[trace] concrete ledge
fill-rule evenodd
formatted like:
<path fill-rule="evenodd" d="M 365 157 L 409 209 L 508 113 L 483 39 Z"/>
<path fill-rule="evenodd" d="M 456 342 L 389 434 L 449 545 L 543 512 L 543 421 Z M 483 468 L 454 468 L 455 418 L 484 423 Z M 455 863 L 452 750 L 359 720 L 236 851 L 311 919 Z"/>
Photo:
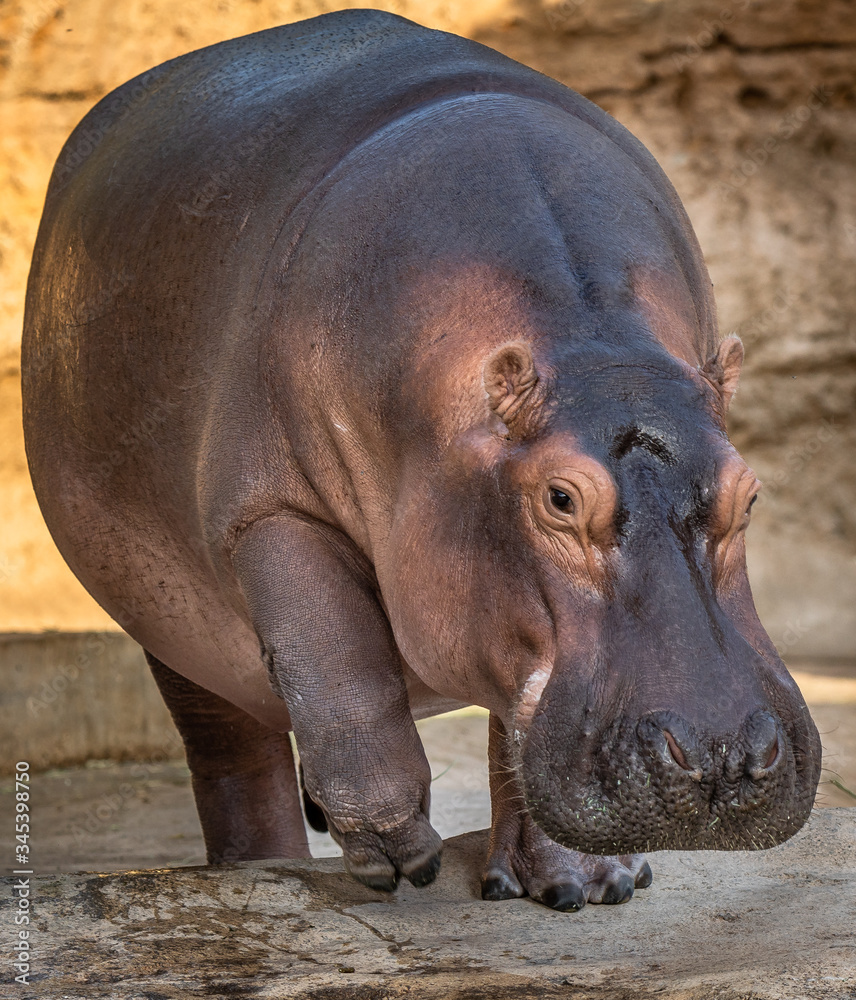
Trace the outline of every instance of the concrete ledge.
<path fill-rule="evenodd" d="M 653 854 L 654 884 L 623 906 L 590 906 L 577 914 L 557 914 L 526 899 L 487 904 L 478 898 L 478 874 L 486 845 L 486 831 L 454 838 L 446 843 L 442 873 L 434 886 L 418 891 L 405 884 L 390 898 L 356 884 L 344 873 L 340 859 L 256 862 L 229 866 L 33 878 L 32 891 L 32 995 L 73 1000 L 251 996 L 264 1000 L 286 997 L 362 1000 L 373 998 L 441 998 L 560 997 L 572 1000 L 697 1000 L 842 1000 L 856 996 L 856 942 L 853 919 L 856 908 L 856 808 L 815 811 L 807 828 L 785 845 L 763 852 Z M 4 927 L 12 927 L 16 898 L 7 887 L 2 899 Z"/>
<path fill-rule="evenodd" d="M 84 762 L 90 759 L 166 759 L 184 756 L 182 743 L 147 666 L 140 646 L 123 632 L 49 633 L 0 634 L 0 682 L 3 692 L 0 711 L 0 773 L 10 773 L 17 761 L 27 760 L 33 770 Z"/>

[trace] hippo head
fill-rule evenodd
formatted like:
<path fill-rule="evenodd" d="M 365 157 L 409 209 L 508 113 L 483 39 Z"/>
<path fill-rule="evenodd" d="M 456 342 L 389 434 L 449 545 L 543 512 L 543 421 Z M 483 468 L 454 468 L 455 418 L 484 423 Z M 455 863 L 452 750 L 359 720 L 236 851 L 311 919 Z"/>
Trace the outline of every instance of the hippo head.
<path fill-rule="evenodd" d="M 563 356 L 539 355 L 523 341 L 495 349 L 484 364 L 485 417 L 450 443 L 441 474 L 422 487 L 418 514 L 406 515 L 410 566 L 425 585 L 398 592 L 391 614 L 404 655 L 433 687 L 488 706 L 502 717 L 531 817 L 556 843 L 591 854 L 618 854 L 665 849 L 745 849 L 771 847 L 794 834 L 809 816 L 820 771 L 820 743 L 805 703 L 757 617 L 747 579 L 744 536 L 760 483 L 727 440 L 723 416 L 736 387 L 743 351 L 738 338 L 727 338 L 707 364 L 696 368 L 651 344 L 631 359 L 604 346 Z"/>

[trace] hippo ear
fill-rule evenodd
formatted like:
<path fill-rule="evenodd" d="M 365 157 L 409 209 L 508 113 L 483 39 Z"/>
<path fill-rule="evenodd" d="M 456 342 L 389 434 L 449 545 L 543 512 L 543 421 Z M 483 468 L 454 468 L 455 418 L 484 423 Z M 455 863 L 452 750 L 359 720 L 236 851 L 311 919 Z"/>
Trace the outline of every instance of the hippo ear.
<path fill-rule="evenodd" d="M 716 352 L 705 364 L 700 370 L 702 375 L 706 377 L 720 393 L 723 403 L 723 410 L 727 409 L 736 391 L 744 356 L 744 350 L 742 342 L 736 335 L 730 335 L 722 340 Z"/>
<path fill-rule="evenodd" d="M 484 370 L 484 386 L 487 393 L 489 406 L 503 421 L 506 425 L 510 424 L 518 413 L 523 403 L 531 394 L 539 379 L 530 348 L 524 342 L 515 342 L 500 347 L 486 362 Z"/>

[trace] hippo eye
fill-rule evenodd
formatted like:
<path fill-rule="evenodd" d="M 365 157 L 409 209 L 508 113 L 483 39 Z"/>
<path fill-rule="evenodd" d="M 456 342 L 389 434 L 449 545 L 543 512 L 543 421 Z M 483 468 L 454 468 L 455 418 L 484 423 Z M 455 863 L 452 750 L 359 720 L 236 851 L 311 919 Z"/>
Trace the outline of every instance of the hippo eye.
<path fill-rule="evenodd" d="M 574 509 L 573 502 L 570 496 L 566 493 L 556 488 L 550 488 L 549 493 L 551 504 L 560 511 L 567 513 L 572 513 Z"/>
<path fill-rule="evenodd" d="M 749 502 L 745 512 L 747 516 L 750 514 L 751 510 L 757 499 L 757 494 L 751 498 Z"/>

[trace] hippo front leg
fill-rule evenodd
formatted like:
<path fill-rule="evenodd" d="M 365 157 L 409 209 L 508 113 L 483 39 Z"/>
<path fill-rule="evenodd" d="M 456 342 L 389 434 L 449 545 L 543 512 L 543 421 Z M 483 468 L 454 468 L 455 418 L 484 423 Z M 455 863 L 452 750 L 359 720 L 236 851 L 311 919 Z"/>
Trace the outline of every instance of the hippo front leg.
<path fill-rule="evenodd" d="M 489 733 L 490 781 L 492 822 L 488 856 L 482 880 L 482 897 L 487 900 L 499 900 L 529 895 L 537 901 L 560 911 L 577 911 L 587 903 L 620 903 L 629 900 L 635 888 L 645 888 L 651 884 L 652 872 L 643 855 L 599 856 L 586 854 L 564 848 L 552 841 L 535 824 L 527 813 L 517 774 L 512 764 L 506 731 L 498 716 L 491 714 Z"/>
<path fill-rule="evenodd" d="M 357 879 L 375 889 L 393 891 L 402 875 L 417 886 L 432 882 L 439 868 L 442 840 L 428 822 L 430 768 L 411 715 L 398 650 L 360 554 L 346 537 L 324 525 L 283 515 L 258 522 L 242 532 L 232 558 L 271 676 L 272 686 L 288 705 L 304 773 L 306 791 L 323 810 L 332 836 L 342 847 L 347 868 Z"/>

